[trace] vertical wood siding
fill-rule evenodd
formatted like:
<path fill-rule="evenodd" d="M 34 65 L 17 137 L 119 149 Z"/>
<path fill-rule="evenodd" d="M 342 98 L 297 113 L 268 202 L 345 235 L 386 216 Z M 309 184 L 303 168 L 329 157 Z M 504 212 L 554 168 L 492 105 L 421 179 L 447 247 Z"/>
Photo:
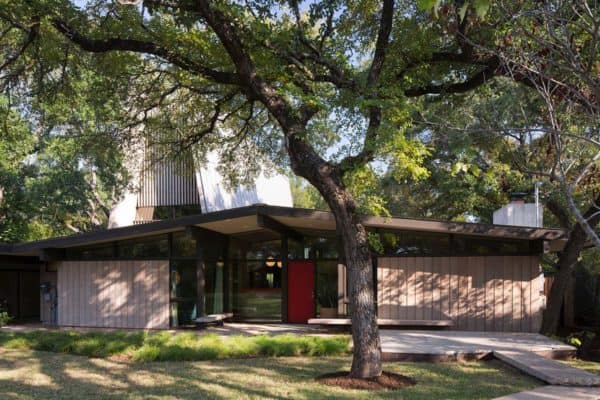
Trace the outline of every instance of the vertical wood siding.
<path fill-rule="evenodd" d="M 196 182 L 195 172 L 192 160 L 190 156 L 175 160 L 162 160 L 154 156 L 149 150 L 146 154 L 146 162 L 141 173 L 141 186 L 138 196 L 137 203 L 138 207 L 172 206 L 179 205 L 200 205 L 200 196 Z"/>
<path fill-rule="evenodd" d="M 70 261 L 57 263 L 58 311 L 58 324 L 68 326 L 163 329 L 169 327 L 169 275 L 168 261 L 164 260 L 140 261 L 114 261 Z"/>
<path fill-rule="evenodd" d="M 395 258 L 383 257 L 378 259 L 377 281 L 378 316 L 385 319 L 452 320 L 454 329 L 476 331 L 495 331 L 536 332 L 540 329 L 542 311 L 544 304 L 544 278 L 540 271 L 538 256 L 492 256 L 488 257 L 402 257 Z"/>

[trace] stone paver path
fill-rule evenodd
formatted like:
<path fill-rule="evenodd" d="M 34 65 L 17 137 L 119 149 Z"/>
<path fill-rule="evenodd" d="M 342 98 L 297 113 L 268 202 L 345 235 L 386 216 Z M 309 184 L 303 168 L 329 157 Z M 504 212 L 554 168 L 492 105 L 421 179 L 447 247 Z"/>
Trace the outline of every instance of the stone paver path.
<path fill-rule="evenodd" d="M 600 388 L 588 387 L 577 387 L 555 386 L 543 386 L 530 391 L 526 391 L 505 396 L 494 399 L 495 400 L 596 400 L 600 399 Z"/>
<path fill-rule="evenodd" d="M 574 386 L 600 386 L 600 376 L 588 372 L 565 364 L 554 360 L 545 358 L 531 352 L 521 351 L 494 351 L 494 356 L 500 360 L 514 367 L 551 385 Z"/>
<path fill-rule="evenodd" d="M 389 330 L 381 329 L 380 333 L 383 353 L 400 354 L 445 355 L 460 354 L 464 355 L 486 353 L 502 350 L 515 351 L 530 351 L 544 353 L 575 353 L 575 348 L 537 333 L 452 331 L 439 331 Z"/>

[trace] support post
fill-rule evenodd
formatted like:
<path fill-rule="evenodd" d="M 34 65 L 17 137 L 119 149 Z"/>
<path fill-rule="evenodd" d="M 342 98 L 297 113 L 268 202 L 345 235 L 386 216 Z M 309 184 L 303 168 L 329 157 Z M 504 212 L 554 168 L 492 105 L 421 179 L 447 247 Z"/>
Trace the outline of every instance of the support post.
<path fill-rule="evenodd" d="M 288 262 L 289 244 L 289 240 L 287 234 L 282 235 L 281 259 L 282 265 L 281 278 L 282 290 L 281 313 L 283 322 L 288 322 Z"/>
<path fill-rule="evenodd" d="M 201 241 L 196 238 L 196 267 L 197 289 L 196 318 L 199 318 L 205 316 L 205 261 L 206 255 Z"/>

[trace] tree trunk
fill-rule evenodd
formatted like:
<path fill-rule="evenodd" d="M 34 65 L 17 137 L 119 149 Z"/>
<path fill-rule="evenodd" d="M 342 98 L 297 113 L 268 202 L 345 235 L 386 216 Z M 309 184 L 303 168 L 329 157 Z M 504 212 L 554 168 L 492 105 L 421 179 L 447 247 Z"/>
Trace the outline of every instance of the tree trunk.
<path fill-rule="evenodd" d="M 573 271 L 581 252 L 584 248 L 587 238 L 587 236 L 579 224 L 576 224 L 571 233 L 563 251 L 560 253 L 557 265 L 558 270 L 554 277 L 554 279 L 547 301 L 542 323 L 541 333 L 549 335 L 555 335 L 560 325 L 560 320 L 561 310 L 564 300 L 565 293 L 571 282 Z"/>
<path fill-rule="evenodd" d="M 543 316 L 542 326 L 540 331 L 544 334 L 551 335 L 556 335 L 560 324 L 561 309 L 564 301 L 565 293 L 571 282 L 573 271 L 582 251 L 585 247 L 588 237 L 583 227 L 577 222 L 571 230 L 568 240 L 563 250 L 560 254 L 556 267 L 558 271 L 555 276 L 547 301 Z M 588 224 L 593 228 L 600 222 L 600 214 L 597 214 L 596 204 L 600 203 L 600 194 L 592 203 L 589 209 L 585 212 L 584 217 L 588 220 Z M 558 217 L 564 227 L 567 223 L 567 216 L 562 209 L 554 204 L 548 204 L 549 210 Z"/>
<path fill-rule="evenodd" d="M 300 140 L 292 139 L 288 143 L 288 153 L 290 157 L 292 168 L 296 174 L 305 178 L 319 191 L 329 206 L 335 217 L 337 234 L 342 238 L 348 276 L 349 309 L 352 325 L 353 349 L 353 359 L 350 376 L 357 378 L 371 378 L 381 375 L 382 369 L 381 348 L 374 301 L 374 270 L 366 230 L 360 221 L 355 200 L 342 182 L 339 172 L 329 163 L 322 161 L 307 144 Z"/>
<path fill-rule="evenodd" d="M 374 293 L 373 264 L 371 259 L 366 230 L 359 220 L 358 216 L 352 208 L 338 208 L 335 212 L 337 231 L 342 237 L 348 277 L 349 309 L 352 323 L 353 351 L 353 361 L 350 375 L 359 378 L 367 378 L 381 375 L 382 370 L 381 355 L 381 348 L 374 301 Z M 351 202 L 355 202 L 345 188 L 340 194 L 347 198 Z"/>

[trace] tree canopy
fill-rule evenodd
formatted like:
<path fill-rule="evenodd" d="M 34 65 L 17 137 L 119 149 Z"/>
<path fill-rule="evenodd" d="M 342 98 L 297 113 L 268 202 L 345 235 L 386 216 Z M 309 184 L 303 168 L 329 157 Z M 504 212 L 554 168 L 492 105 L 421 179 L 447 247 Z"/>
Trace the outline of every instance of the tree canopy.
<path fill-rule="evenodd" d="M 523 153 L 547 140 L 556 144 L 557 124 L 552 123 L 550 135 L 534 138 L 534 132 L 547 132 L 547 121 L 506 114 L 511 101 L 485 85 L 501 77 L 546 96 L 545 111 L 559 98 L 563 115 L 597 116 L 597 80 L 574 74 L 574 79 L 559 79 L 565 70 L 553 65 L 543 67 L 530 61 L 540 61 L 540 52 L 548 51 L 558 63 L 561 54 L 544 48 L 557 36 L 576 42 L 574 48 L 586 72 L 596 68 L 597 48 L 593 32 L 579 27 L 593 20 L 597 10 L 586 1 L 580 5 L 558 0 L 510 2 L 468 1 L 414 1 L 375 0 L 323 1 L 271 0 L 234 1 L 148 0 L 140 2 L 46 0 L 33 2 L 0 0 L 1 89 L 13 108 L 25 113 L 30 130 L 51 127 L 55 138 L 64 133 L 97 131 L 121 144 L 141 134 L 148 143 L 173 156 L 192 150 L 200 161 L 207 150 L 216 150 L 222 155 L 222 171 L 235 183 L 257 174 L 261 158 L 270 158 L 311 183 L 334 214 L 348 269 L 354 340 L 353 377 L 367 377 L 381 374 L 381 358 L 373 295 L 373 268 L 367 234 L 358 217 L 361 209 L 384 214 L 389 206 L 379 187 L 383 171 L 393 184 L 420 181 L 430 209 L 443 207 L 443 192 L 451 193 L 452 202 L 464 201 L 464 206 L 449 208 L 455 219 L 476 208 L 483 197 L 490 196 L 488 205 L 500 199 L 499 189 L 526 185 L 525 178 L 507 168 L 509 156 L 544 169 L 548 160 L 556 160 L 558 146 L 551 145 L 551 156 L 545 158 Z M 80 144 L 69 150 L 81 160 L 94 159 L 91 169 L 118 164 L 118 152 L 102 151 L 112 146 L 86 146 L 86 156 L 76 150 Z M 527 132 L 526 146 L 508 145 L 487 128 L 502 123 L 501 133 Z M 445 135 L 449 122 L 488 132 L 488 136 Z M 458 96 L 478 89 L 481 103 L 471 107 Z M 454 107 L 471 110 L 477 118 L 448 112 Z M 547 29 L 547 15 L 560 27 Z M 538 56 L 525 60 L 514 55 L 522 53 Z M 576 135 L 588 134 L 585 122 Z M 469 191 L 475 187 L 482 195 Z"/>

